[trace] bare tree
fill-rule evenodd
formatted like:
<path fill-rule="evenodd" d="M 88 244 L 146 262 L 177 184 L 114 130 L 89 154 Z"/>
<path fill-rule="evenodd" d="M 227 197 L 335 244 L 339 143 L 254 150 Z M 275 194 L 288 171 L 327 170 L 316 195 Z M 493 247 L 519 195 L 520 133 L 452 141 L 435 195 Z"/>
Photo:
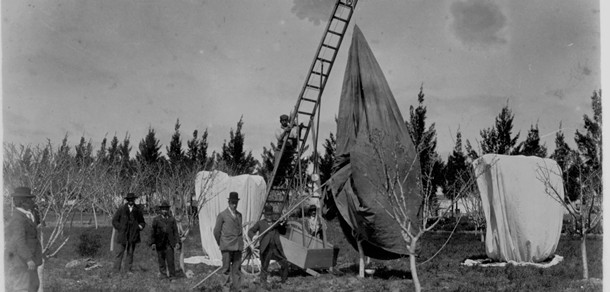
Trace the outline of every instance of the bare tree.
<path fill-rule="evenodd" d="M 409 215 L 409 210 L 413 207 L 408 204 L 409 200 L 405 184 L 411 172 L 418 168 L 413 165 L 418 162 L 417 156 L 407 168 L 401 167 L 400 162 L 401 157 L 399 153 L 406 153 L 405 147 L 397 141 L 394 145 L 383 145 L 381 141 L 387 140 L 382 132 L 376 131 L 371 136 L 370 140 L 376 158 L 379 163 L 377 166 L 379 171 L 384 174 L 384 181 L 380 182 L 371 182 L 377 185 L 378 194 L 388 199 L 391 207 L 384 209 L 387 213 L 400 227 L 401 233 L 409 252 L 410 270 L 415 287 L 415 291 L 421 291 L 421 284 L 417 272 L 417 265 L 416 261 L 419 241 L 425 233 L 433 230 L 442 219 L 450 212 L 450 208 L 442 209 L 438 210 L 438 215 L 431 212 L 433 202 L 431 194 L 425 194 L 421 193 L 417 194 L 421 200 L 422 204 L 416 222 Z M 456 199 L 458 199 L 465 193 L 466 187 L 474 181 L 470 181 L 469 184 L 464 184 L 460 190 L 456 191 Z M 394 159 L 385 159 L 389 157 Z"/>
<path fill-rule="evenodd" d="M 36 201 L 40 214 L 41 222 L 45 222 L 48 215 L 52 214 L 55 218 L 53 227 L 49 236 L 45 239 L 44 233 L 41 232 L 41 240 L 43 247 L 43 253 L 48 257 L 52 257 L 69 241 L 69 236 L 64 236 L 64 228 L 73 211 L 82 204 L 84 187 L 89 178 L 88 165 L 77 163 L 70 154 L 66 136 L 55 153 L 50 141 L 45 148 L 40 147 L 32 148 L 23 146 L 19 149 L 11 144 L 5 146 L 4 175 L 6 181 L 5 188 L 13 188 L 21 185 L 30 187 L 37 194 Z"/>
<path fill-rule="evenodd" d="M 545 165 L 539 167 L 537 171 L 537 179 L 545 184 L 547 193 L 564 207 L 575 222 L 576 230 L 573 232 L 581 239 L 581 255 L 583 270 L 583 279 L 589 279 L 586 242 L 588 234 L 590 234 L 598 227 L 602 220 L 602 203 L 603 197 L 600 191 L 601 187 L 601 171 L 597 172 L 586 172 L 579 168 L 577 177 L 581 187 L 577 189 L 577 200 L 570 200 L 569 196 L 564 196 L 563 185 L 558 185 L 554 183 L 553 177 L 557 177 L 561 178 L 562 174 L 560 169 L 551 169 Z"/>

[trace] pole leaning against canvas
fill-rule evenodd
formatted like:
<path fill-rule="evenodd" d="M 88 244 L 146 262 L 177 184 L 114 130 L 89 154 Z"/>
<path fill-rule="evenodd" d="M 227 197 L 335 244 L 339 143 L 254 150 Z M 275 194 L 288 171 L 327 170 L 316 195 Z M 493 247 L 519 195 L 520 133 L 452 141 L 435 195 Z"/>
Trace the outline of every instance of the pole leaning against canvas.
<path fill-rule="evenodd" d="M 564 194 L 561 170 L 557 163 L 551 159 L 535 157 L 499 155 L 487 153 L 473 162 L 486 220 L 486 252 L 488 257 L 500 261 L 533 262 L 541 262 L 554 254 L 560 237 L 564 210 L 559 200 L 563 200 Z"/>

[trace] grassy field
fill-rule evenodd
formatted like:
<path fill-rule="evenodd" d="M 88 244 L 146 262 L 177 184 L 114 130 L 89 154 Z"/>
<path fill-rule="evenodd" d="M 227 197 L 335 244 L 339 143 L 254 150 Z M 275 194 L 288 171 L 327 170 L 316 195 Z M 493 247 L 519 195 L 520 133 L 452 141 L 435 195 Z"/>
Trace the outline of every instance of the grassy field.
<path fill-rule="evenodd" d="M 547 269 L 511 266 L 499 268 L 466 267 L 459 265 L 464 259 L 485 254 L 484 245 L 475 234 L 454 234 L 441 253 L 426 263 L 418 267 L 422 288 L 426 291 L 602 291 L 602 285 L 595 281 L 582 281 L 579 240 L 561 237 L 556 254 L 563 256 L 565 260 L 560 264 Z M 114 275 L 110 274 L 114 254 L 109 251 L 111 231 L 111 227 L 105 226 L 98 229 L 87 227 L 73 227 L 65 231 L 72 236 L 70 241 L 55 257 L 48 260 L 45 265 L 44 283 L 45 291 L 185 291 L 216 268 L 202 264 L 185 266 L 196 274 L 194 278 L 180 278 L 173 282 L 157 278 L 156 254 L 141 243 L 136 250 L 134 265 L 136 270 L 133 275 Z M 376 269 L 375 275 L 364 279 L 357 278 L 358 260 L 357 252 L 348 245 L 336 222 L 329 222 L 329 240 L 336 246 L 341 248 L 335 273 L 323 273 L 318 277 L 312 277 L 295 267 L 291 268 L 288 281 L 283 284 L 273 282 L 269 288 L 274 291 L 411 291 L 413 287 L 408 266 L 408 259 L 385 261 L 372 260 L 371 266 Z M 102 247 L 93 259 L 103 266 L 86 272 L 83 265 L 66 269 L 66 263 L 76 259 L 82 259 L 77 252 L 79 237 L 84 232 L 100 235 Z M 602 279 L 602 239 L 590 239 L 588 243 L 590 276 Z M 418 262 L 423 262 L 432 256 L 449 237 L 445 232 L 427 235 L 423 240 Z M 198 230 L 193 230 L 186 242 L 186 257 L 204 254 L 201 248 Z M 222 291 L 220 276 L 214 275 L 197 290 L 204 291 Z M 243 291 L 264 291 L 261 287 L 252 284 L 253 278 L 245 277 L 243 284 Z M 142 233 L 142 238 L 147 238 L 150 227 Z M 272 279 L 279 280 L 278 273 L 274 272 Z"/>

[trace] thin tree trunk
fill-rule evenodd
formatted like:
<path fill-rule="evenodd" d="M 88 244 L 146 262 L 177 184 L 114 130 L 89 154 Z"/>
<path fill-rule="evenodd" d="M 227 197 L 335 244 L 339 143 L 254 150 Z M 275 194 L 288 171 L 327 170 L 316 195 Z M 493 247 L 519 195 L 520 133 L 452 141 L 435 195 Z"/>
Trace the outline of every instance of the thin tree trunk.
<path fill-rule="evenodd" d="M 110 251 L 113 251 L 114 249 L 114 245 L 116 233 L 116 229 L 114 227 L 112 232 L 110 246 Z"/>
<path fill-rule="evenodd" d="M 582 234 L 581 241 L 581 252 L 583 271 L 583 279 L 588 279 L 589 277 L 587 259 L 586 239 L 586 234 Z"/>
<path fill-rule="evenodd" d="M 44 263 L 37 267 L 37 272 L 39 280 L 39 287 L 37 292 L 41 292 L 45 291 L 43 289 L 44 285 L 43 280 Z"/>
<path fill-rule="evenodd" d="M 184 245 L 184 241 L 181 241 L 179 257 L 179 265 L 183 273 L 186 275 L 186 272 L 184 260 L 184 252 L 185 248 Z"/>
<path fill-rule="evenodd" d="M 358 277 L 363 278 L 364 278 L 364 265 L 365 267 L 364 258 L 364 254 L 361 242 L 360 240 L 357 240 L 357 245 L 359 253 L 359 272 Z"/>
<path fill-rule="evenodd" d="M 95 229 L 98 229 L 98 222 L 96 214 L 95 205 L 92 204 L 92 208 L 93 212 L 95 225 Z"/>
<path fill-rule="evenodd" d="M 409 257 L 410 261 L 410 266 L 412 278 L 415 288 L 415 292 L 420 292 L 421 290 L 421 285 L 417 274 L 416 265 L 416 257 L 415 255 L 417 243 L 417 238 L 415 238 L 411 240 L 410 248 L 409 249 L 410 253 Z"/>

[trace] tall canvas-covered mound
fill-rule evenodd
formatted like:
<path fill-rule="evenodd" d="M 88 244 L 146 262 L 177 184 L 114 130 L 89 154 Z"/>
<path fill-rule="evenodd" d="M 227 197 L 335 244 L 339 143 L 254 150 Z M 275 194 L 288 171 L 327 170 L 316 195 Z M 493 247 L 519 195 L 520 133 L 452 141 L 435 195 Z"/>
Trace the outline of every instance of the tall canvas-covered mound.
<path fill-rule="evenodd" d="M 379 259 L 389 259 L 396 258 L 409 254 L 398 224 L 386 212 L 393 210 L 383 190 L 387 178 L 382 169 L 382 164 L 397 166 L 406 178 L 401 184 L 408 207 L 407 213 L 412 222 L 417 222 L 417 212 L 421 201 L 419 195 L 419 165 L 416 160 L 415 149 L 411 141 L 403 118 L 380 67 L 359 28 L 355 25 L 344 78 L 337 124 L 337 146 L 334 173 L 328 184 L 329 194 L 325 200 L 327 218 L 338 214 L 342 229 L 346 238 L 355 249 L 360 240 L 365 255 Z"/>
<path fill-rule="evenodd" d="M 242 175 L 231 177 L 226 173 L 218 171 L 202 171 L 197 174 L 195 185 L 196 196 L 200 205 L 199 218 L 199 224 L 202 247 L 204 251 L 209 257 L 211 264 L 222 265 L 222 256 L 218 246 L 214 238 L 213 233 L 217 215 L 228 207 L 228 199 L 229 193 L 234 191 L 238 193 L 240 198 L 237 209 L 242 215 L 243 224 L 254 223 L 261 217 L 262 211 L 265 201 L 266 184 L 264 180 L 261 176 L 251 175 Z"/>
<path fill-rule="evenodd" d="M 473 163 L 487 223 L 486 232 L 486 253 L 489 258 L 502 261 L 530 262 L 534 263 L 543 261 L 550 257 L 556 250 L 562 227 L 563 207 L 558 201 L 557 196 L 564 197 L 563 184 L 560 167 L 554 160 L 534 157 L 487 154 L 477 159 Z"/>

